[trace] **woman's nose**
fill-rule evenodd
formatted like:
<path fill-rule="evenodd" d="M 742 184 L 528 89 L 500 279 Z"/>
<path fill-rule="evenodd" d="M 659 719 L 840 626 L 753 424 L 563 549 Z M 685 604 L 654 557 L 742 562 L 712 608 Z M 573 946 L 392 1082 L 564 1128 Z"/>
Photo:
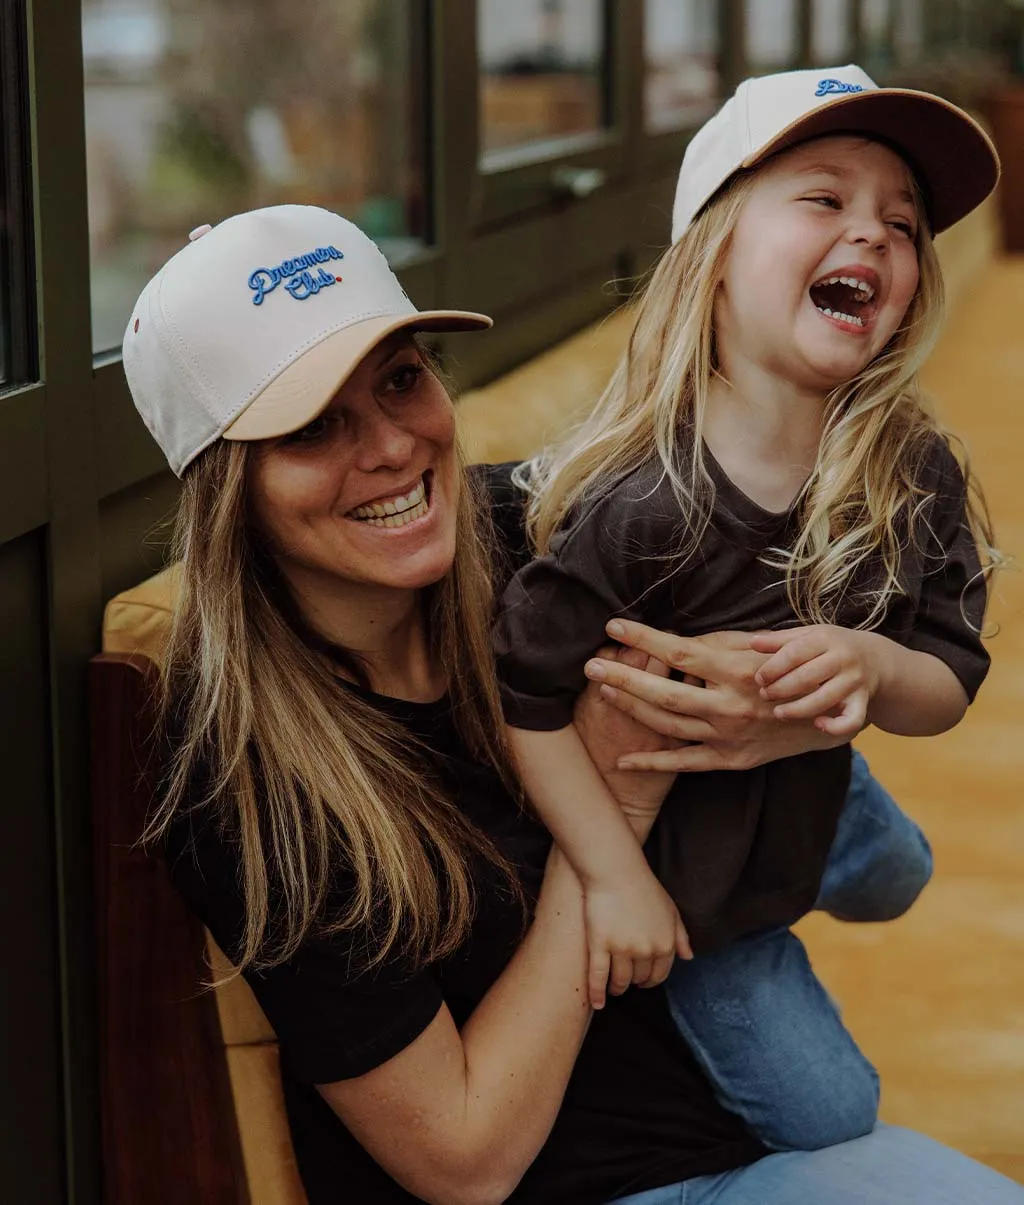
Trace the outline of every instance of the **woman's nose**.
<path fill-rule="evenodd" d="M 382 408 L 377 408 L 364 416 L 359 427 L 357 443 L 357 462 L 361 471 L 368 472 L 378 468 L 401 468 L 409 461 L 415 444 L 415 438 L 412 433 L 395 421 Z"/>

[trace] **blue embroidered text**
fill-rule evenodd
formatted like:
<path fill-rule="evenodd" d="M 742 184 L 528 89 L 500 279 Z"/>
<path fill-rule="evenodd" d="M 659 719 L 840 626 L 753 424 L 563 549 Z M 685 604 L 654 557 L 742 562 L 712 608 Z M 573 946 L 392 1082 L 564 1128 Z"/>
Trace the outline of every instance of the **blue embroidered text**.
<path fill-rule="evenodd" d="M 820 97 L 832 94 L 858 93 L 864 91 L 864 86 L 857 84 L 844 82 L 834 78 L 826 78 L 819 81 L 815 96 Z"/>
<path fill-rule="evenodd" d="M 344 254 L 332 245 L 327 247 L 321 247 L 292 259 L 287 259 L 274 268 L 257 268 L 250 275 L 248 285 L 254 292 L 253 305 L 261 305 L 265 297 L 284 280 L 286 289 L 296 300 L 304 300 L 318 293 L 321 289 L 336 284 L 338 278 L 318 265 L 334 260 L 344 259 Z M 316 274 L 311 273 L 313 268 L 317 269 Z"/>

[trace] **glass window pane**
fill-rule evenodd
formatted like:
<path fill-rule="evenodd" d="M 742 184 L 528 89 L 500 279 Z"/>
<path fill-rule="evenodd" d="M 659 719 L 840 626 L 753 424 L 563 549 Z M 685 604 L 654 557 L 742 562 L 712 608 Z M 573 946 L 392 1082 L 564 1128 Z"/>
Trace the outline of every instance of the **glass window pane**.
<path fill-rule="evenodd" d="M 489 153 L 596 131 L 606 125 L 605 96 L 606 49 L 604 1 L 593 0 L 478 0 L 478 50 L 480 66 L 480 153 L 483 160 Z"/>
<path fill-rule="evenodd" d="M 415 0 L 320 0 L 315 4 L 274 0 L 82 0 L 94 351 L 119 347 L 129 312 L 143 284 L 185 241 L 189 229 L 248 208 L 288 202 L 324 205 L 357 221 L 398 264 L 415 254 L 428 236 L 423 38 L 411 41 Z"/>
<path fill-rule="evenodd" d="M 924 0 L 902 0 L 896 10 L 894 36 L 896 57 L 903 63 L 917 62 L 922 56 L 924 45 Z"/>
<path fill-rule="evenodd" d="M 716 107 L 720 93 L 718 61 L 719 43 L 719 23 L 718 0 L 645 0 L 644 27 L 645 57 L 645 126 L 652 133 L 699 125 Z"/>
<path fill-rule="evenodd" d="M 842 66 L 850 59 L 850 0 L 814 0 L 812 12 L 812 57 L 816 66 Z"/>
<path fill-rule="evenodd" d="M 29 133 L 28 76 L 28 38 L 23 7 L 17 4 L 0 4 L 0 387 L 33 379 L 36 374 L 35 346 L 36 323 L 33 282 L 34 272 L 34 240 L 32 234 L 32 168 Z"/>
<path fill-rule="evenodd" d="M 796 14 L 796 0 L 746 0 L 746 24 L 748 64 L 752 74 L 759 74 L 791 68 L 798 56 Z"/>
<path fill-rule="evenodd" d="M 10 381 L 13 375 L 11 360 L 11 341 L 9 295 L 10 291 L 10 272 L 8 254 L 8 245 L 15 232 L 10 229 L 9 208 L 4 204 L 0 210 L 0 385 Z M 0 173 L 0 190 L 3 185 L 2 173 Z M 4 120 L 4 114 L 0 111 L 0 121 Z"/>
<path fill-rule="evenodd" d="M 876 77 L 885 73 L 891 63 L 890 26 L 891 0 L 863 0 L 861 18 L 864 49 L 863 64 L 868 73 Z"/>

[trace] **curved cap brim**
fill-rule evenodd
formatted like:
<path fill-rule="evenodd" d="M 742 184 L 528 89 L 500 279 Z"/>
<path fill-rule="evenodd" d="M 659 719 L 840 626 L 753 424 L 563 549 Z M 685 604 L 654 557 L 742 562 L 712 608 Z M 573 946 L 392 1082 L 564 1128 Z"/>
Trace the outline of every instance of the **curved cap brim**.
<path fill-rule="evenodd" d="M 831 102 L 794 121 L 741 165 L 745 168 L 753 167 L 779 151 L 821 135 L 845 133 L 870 135 L 892 146 L 905 158 L 924 188 L 933 234 L 946 230 L 978 206 L 996 186 L 1000 173 L 999 155 L 983 128 L 964 111 L 937 96 L 909 89 L 884 88 L 856 93 Z"/>
<path fill-rule="evenodd" d="M 294 361 L 269 384 L 222 434 L 224 440 L 249 441 L 279 437 L 301 429 L 320 414 L 369 352 L 384 339 L 399 330 L 449 332 L 487 329 L 494 324 L 489 317 L 477 313 L 449 310 L 434 310 L 397 316 L 393 314 L 365 320 L 343 328 L 316 344 Z"/>

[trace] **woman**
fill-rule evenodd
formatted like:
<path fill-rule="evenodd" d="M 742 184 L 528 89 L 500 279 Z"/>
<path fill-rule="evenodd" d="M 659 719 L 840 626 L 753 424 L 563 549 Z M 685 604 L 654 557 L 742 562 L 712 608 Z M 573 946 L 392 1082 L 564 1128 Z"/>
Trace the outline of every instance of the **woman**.
<path fill-rule="evenodd" d="M 179 889 L 246 975 L 280 1040 L 283 1080 L 297 1158 L 310 1202 L 603 1202 L 650 1190 L 692 1193 L 687 1200 L 829 1202 L 876 1200 L 1005 1202 L 1021 1199 L 1010 1182 L 920 1137 L 892 1129 L 810 1156 L 769 1156 L 714 1099 L 656 992 L 630 991 L 590 1021 L 580 886 L 561 854 L 518 806 L 505 752 L 487 641 L 490 595 L 485 547 L 475 522 L 489 500 L 459 468 L 450 400 L 408 331 L 486 326 L 480 315 L 415 311 L 372 243 L 340 217 L 288 205 L 230 218 L 175 256 L 144 290 L 125 334 L 124 363 L 135 402 L 184 485 L 179 533 L 185 583 L 165 667 L 170 764 L 163 808 L 155 818 Z M 608 775 L 640 841 L 651 828 L 666 781 Z M 606 755 L 631 747 L 591 711 L 580 723 Z M 488 473 L 498 526 L 508 519 L 507 473 Z M 794 751 L 822 739 L 788 730 Z M 881 1195 L 897 1175 L 897 1196 Z"/>

